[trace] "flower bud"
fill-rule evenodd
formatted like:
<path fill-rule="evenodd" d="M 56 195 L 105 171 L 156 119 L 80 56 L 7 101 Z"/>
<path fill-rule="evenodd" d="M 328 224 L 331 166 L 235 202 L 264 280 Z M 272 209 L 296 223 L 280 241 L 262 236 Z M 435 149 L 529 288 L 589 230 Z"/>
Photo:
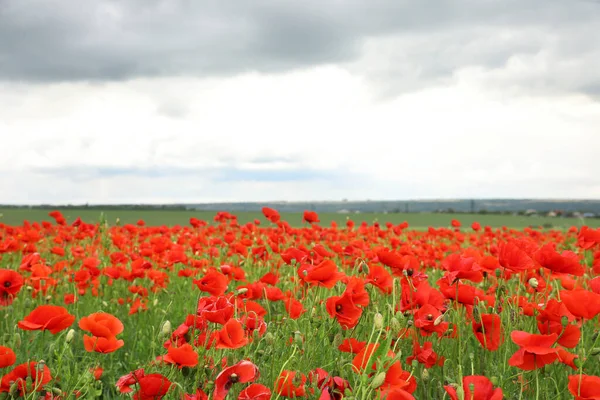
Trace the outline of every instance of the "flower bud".
<path fill-rule="evenodd" d="M 361 265 L 361 271 L 366 274 L 368 275 L 370 271 L 368 266 L 367 263 L 363 262 Z"/>
<path fill-rule="evenodd" d="M 237 295 L 242 295 L 247 293 L 248 292 L 248 288 L 239 288 L 236 292 Z"/>
<path fill-rule="evenodd" d="M 161 328 L 161 332 L 160 333 L 162 337 L 169 337 L 172 331 L 172 326 L 169 320 L 167 320 L 162 324 Z"/>
<path fill-rule="evenodd" d="M 374 315 L 374 326 L 376 330 L 380 330 L 384 328 L 384 319 L 382 314 L 378 312 Z"/>
<path fill-rule="evenodd" d="M 294 333 L 294 341 L 297 345 L 302 346 L 304 342 L 304 337 L 301 332 L 297 331 L 295 332 Z"/>
<path fill-rule="evenodd" d="M 596 347 L 595 347 L 591 349 L 590 354 L 592 356 L 600 355 L 600 348 Z"/>
<path fill-rule="evenodd" d="M 385 381 L 386 375 L 386 373 L 385 372 L 381 372 L 375 376 L 371 382 L 370 386 L 371 386 L 372 389 L 377 389 L 382 386 Z"/>
<path fill-rule="evenodd" d="M 75 334 L 75 330 L 74 329 L 70 329 L 67 334 L 65 340 L 65 341 L 67 344 L 71 343 L 74 338 Z"/>
<path fill-rule="evenodd" d="M 440 325 L 444 320 L 445 316 L 445 314 L 442 314 L 436 318 L 433 325 L 436 326 Z"/>
<path fill-rule="evenodd" d="M 423 381 L 428 381 L 430 377 L 429 370 L 426 368 L 424 368 L 422 372 L 421 377 Z"/>
<path fill-rule="evenodd" d="M 273 345 L 275 341 L 275 337 L 274 336 L 271 332 L 267 332 L 264 336 L 264 339 L 267 344 L 272 345 Z"/>
<path fill-rule="evenodd" d="M 14 339 L 14 344 L 12 345 L 16 348 L 20 348 L 21 344 L 22 344 L 20 332 L 19 334 L 18 332 L 13 335 Z"/>
<path fill-rule="evenodd" d="M 390 329 L 393 336 L 395 337 L 399 335 L 402 328 L 400 323 L 396 317 L 392 317 L 390 321 Z"/>
<path fill-rule="evenodd" d="M 528 284 L 533 288 L 535 289 L 537 288 L 539 284 L 538 280 L 534 277 L 533 277 L 528 280 Z"/>
<path fill-rule="evenodd" d="M 336 348 L 337 348 L 341 345 L 343 341 L 343 339 L 342 335 L 339 333 L 334 336 L 334 337 L 332 345 Z"/>
<path fill-rule="evenodd" d="M 18 383 L 13 381 L 14 382 L 11 382 L 9 389 L 9 395 L 14 398 L 16 398 L 19 392 L 19 387 Z"/>
<path fill-rule="evenodd" d="M 562 316 L 561 321 L 561 323 L 563 328 L 567 326 L 569 323 L 568 317 L 566 316 Z"/>

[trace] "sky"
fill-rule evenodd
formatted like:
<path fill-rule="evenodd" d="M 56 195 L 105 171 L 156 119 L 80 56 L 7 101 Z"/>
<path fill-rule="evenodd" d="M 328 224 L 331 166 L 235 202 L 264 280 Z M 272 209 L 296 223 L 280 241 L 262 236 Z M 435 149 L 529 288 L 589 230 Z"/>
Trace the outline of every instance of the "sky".
<path fill-rule="evenodd" d="M 0 204 L 43 204 L 196 203 L 203 202 L 511 198 L 600 199 L 600 79 L 600 1 L 592 0 L 313 0 L 293 1 L 271 0 L 86 0 L 85 6 L 78 0 L 0 0 Z"/>

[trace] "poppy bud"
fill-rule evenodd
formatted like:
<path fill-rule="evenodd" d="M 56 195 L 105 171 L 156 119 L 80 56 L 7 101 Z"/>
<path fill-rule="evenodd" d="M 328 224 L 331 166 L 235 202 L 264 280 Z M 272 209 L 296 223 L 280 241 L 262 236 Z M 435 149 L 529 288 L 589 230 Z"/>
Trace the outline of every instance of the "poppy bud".
<path fill-rule="evenodd" d="M 241 288 L 236 291 L 237 296 L 238 295 L 242 295 L 247 293 L 248 292 L 248 288 Z"/>
<path fill-rule="evenodd" d="M 71 343 L 71 342 L 74 338 L 75 334 L 75 330 L 74 329 L 70 329 L 67 334 L 65 340 L 65 341 L 67 344 Z"/>
<path fill-rule="evenodd" d="M 11 382 L 9 390 L 9 395 L 14 398 L 16 398 L 17 395 L 19 390 L 19 386 L 18 383 L 13 381 L 14 382 Z"/>
<path fill-rule="evenodd" d="M 430 375 L 427 368 L 424 368 L 422 372 L 421 377 L 423 381 L 428 381 L 430 376 Z"/>
<path fill-rule="evenodd" d="M 445 314 L 442 314 L 436 318 L 433 325 L 436 326 L 440 325 L 444 320 L 445 316 Z"/>
<path fill-rule="evenodd" d="M 561 321 L 561 323 L 563 328 L 567 326 L 569 323 L 568 317 L 566 316 L 562 316 Z"/>
<path fill-rule="evenodd" d="M 595 356 L 600 354 L 600 348 L 599 348 L 596 347 L 591 349 L 590 354 L 591 356 Z"/>
<path fill-rule="evenodd" d="M 267 332 L 264 336 L 264 339 L 267 344 L 272 345 L 273 345 L 275 341 L 275 337 L 274 336 L 271 332 Z"/>
<path fill-rule="evenodd" d="M 105 307 L 108 307 L 108 303 L 106 301 L 102 301 L 102 305 Z"/>
<path fill-rule="evenodd" d="M 495 271 L 495 275 L 498 279 L 500 277 L 502 272 L 501 271 L 500 269 L 496 269 Z"/>
<path fill-rule="evenodd" d="M 343 342 L 343 338 L 341 334 L 339 333 L 334 336 L 333 343 L 332 343 L 335 348 L 338 348 L 341 344 Z"/>
<path fill-rule="evenodd" d="M 374 315 L 374 326 L 376 330 L 380 330 L 384 328 L 384 319 L 382 314 L 378 312 Z"/>
<path fill-rule="evenodd" d="M 171 334 L 172 328 L 171 324 L 169 320 L 166 320 L 163 324 L 161 328 L 161 336 L 166 337 L 164 336 L 168 336 Z"/>
<path fill-rule="evenodd" d="M 50 295 L 49 295 L 45 297 L 45 301 L 48 302 L 50 302 L 52 300 L 52 296 Z"/>
<path fill-rule="evenodd" d="M 55 387 L 53 388 L 52 389 L 52 393 L 57 396 L 61 396 L 62 395 L 62 391 L 59 388 Z"/>
<path fill-rule="evenodd" d="M 297 331 L 295 332 L 294 333 L 294 341 L 297 345 L 302 346 L 304 342 L 304 338 L 301 332 Z"/>
<path fill-rule="evenodd" d="M 29 376 L 27 376 L 25 380 L 25 389 L 28 393 L 33 391 L 33 381 L 31 377 Z"/>
<path fill-rule="evenodd" d="M 494 385 L 492 386 L 497 386 L 499 382 L 499 380 L 497 376 L 493 376 L 489 378 L 491 383 Z"/>
<path fill-rule="evenodd" d="M 386 374 L 385 372 L 381 372 L 375 376 L 370 385 L 372 389 L 377 389 L 382 386 L 385 381 Z"/>
<path fill-rule="evenodd" d="M 577 368 L 581 368 L 582 364 L 581 360 L 579 358 L 575 358 L 574 360 L 573 358 L 573 363 Z"/>
<path fill-rule="evenodd" d="M 390 321 L 390 329 L 393 336 L 398 336 L 401 330 L 401 326 L 400 323 L 396 317 L 392 317 Z"/>
<path fill-rule="evenodd" d="M 22 342 L 21 340 L 21 336 L 18 332 L 13 335 L 14 337 L 14 342 L 13 346 L 16 348 L 20 348 Z"/>
<path fill-rule="evenodd" d="M 153 306 L 157 306 L 158 304 L 158 298 L 155 298 L 153 301 Z"/>
<path fill-rule="evenodd" d="M 533 288 L 535 289 L 537 288 L 539 284 L 538 280 L 534 277 L 533 277 L 528 280 L 528 284 Z"/>
<path fill-rule="evenodd" d="M 367 264 L 363 262 L 361 265 L 362 272 L 368 275 L 370 271 L 368 266 Z"/>

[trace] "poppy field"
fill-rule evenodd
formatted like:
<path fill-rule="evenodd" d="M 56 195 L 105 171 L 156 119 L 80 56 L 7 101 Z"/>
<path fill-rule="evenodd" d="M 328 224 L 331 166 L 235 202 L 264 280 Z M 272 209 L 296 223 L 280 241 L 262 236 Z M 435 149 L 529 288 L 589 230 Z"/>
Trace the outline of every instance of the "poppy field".
<path fill-rule="evenodd" d="M 407 223 L 321 223 L 318 213 L 305 211 L 302 226 L 292 226 L 275 210 L 267 207 L 254 221 L 241 222 L 231 213 L 219 212 L 210 221 L 191 217 L 187 224 L 151 226 L 142 221 L 111 226 L 107 221 L 86 222 L 79 218 L 69 223 L 60 211 L 49 212 L 52 221 L 7 225 L 0 222 L 0 399 L 239 399 L 243 400 L 292 399 L 447 399 L 458 400 L 539 399 L 600 399 L 600 229 L 583 226 L 561 230 L 493 228 L 476 222 L 466 225 L 453 218 L 446 227 L 415 230 Z"/>

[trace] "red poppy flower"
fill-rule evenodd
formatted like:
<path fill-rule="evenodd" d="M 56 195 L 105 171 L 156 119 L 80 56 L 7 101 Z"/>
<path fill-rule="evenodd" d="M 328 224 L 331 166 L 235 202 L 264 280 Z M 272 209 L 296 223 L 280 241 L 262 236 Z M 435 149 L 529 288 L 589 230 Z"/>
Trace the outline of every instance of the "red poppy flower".
<path fill-rule="evenodd" d="M 16 356 L 13 350 L 10 348 L 4 346 L 0 346 L 0 368 L 4 368 L 13 365 L 16 361 Z"/>
<path fill-rule="evenodd" d="M 21 364 L 5 375 L 0 382 L 0 392 L 9 392 L 12 385 L 16 383 L 20 395 L 25 396 L 28 392 L 28 388 L 36 388 L 37 392 L 41 391 L 52 379 L 50 369 L 45 364 L 41 364 L 32 361 L 32 362 Z M 27 385 L 26 381 L 28 378 L 32 380 L 31 386 Z"/>
<path fill-rule="evenodd" d="M 369 267 L 369 273 L 365 282 L 373 285 L 377 287 L 382 293 L 387 294 L 391 294 L 393 290 L 393 277 L 385 268 L 378 265 L 373 265 Z"/>
<path fill-rule="evenodd" d="M 115 336 L 107 337 L 98 337 L 94 336 L 84 335 L 83 337 L 84 347 L 86 351 L 90 352 L 107 353 L 111 353 L 115 351 L 124 346 L 124 340 L 118 340 Z"/>
<path fill-rule="evenodd" d="M 249 343 L 249 339 L 247 338 L 244 330 L 241 324 L 238 320 L 234 319 L 230 319 L 222 328 L 218 333 L 216 348 L 219 349 L 234 349 L 242 347 Z"/>
<path fill-rule="evenodd" d="M 162 357 L 163 361 L 169 364 L 173 364 L 178 366 L 178 368 L 187 367 L 195 367 L 198 363 L 198 354 L 193 348 L 190 344 L 184 344 L 178 347 L 170 346 L 168 349 L 168 354 Z"/>
<path fill-rule="evenodd" d="M 226 292 L 228 284 L 228 278 L 223 274 L 219 272 L 215 269 L 211 269 L 200 279 L 192 281 L 201 291 L 206 292 L 214 296 L 221 296 Z"/>
<path fill-rule="evenodd" d="M 416 311 L 414 315 L 414 326 L 419 329 L 422 336 L 429 336 L 436 332 L 440 337 L 447 330 L 449 325 L 448 322 L 443 322 L 438 318 L 441 318 L 442 314 L 437 308 L 429 304 L 425 304 Z"/>
<path fill-rule="evenodd" d="M 582 276 L 585 271 L 584 267 L 580 264 L 579 257 L 573 252 L 569 251 L 565 251 L 560 255 L 555 249 L 557 244 L 553 243 L 549 243 L 541 247 L 534 255 L 535 260 L 542 266 L 550 270 L 555 273 L 564 273 L 576 276 Z"/>
<path fill-rule="evenodd" d="M 197 389 L 196 393 L 192 394 L 185 393 L 183 397 L 183 400 L 208 400 L 208 395 L 202 390 L 201 389 Z"/>
<path fill-rule="evenodd" d="M 363 341 L 358 341 L 358 340 L 354 338 L 350 338 L 348 339 L 344 339 L 338 348 L 340 351 L 344 352 L 348 352 L 356 354 L 358 353 L 366 346 L 367 342 Z"/>
<path fill-rule="evenodd" d="M 475 400 L 503 400 L 503 393 L 501 388 L 494 389 L 491 381 L 487 377 L 474 375 L 476 376 L 469 376 L 463 377 L 463 381 L 464 399 Z M 458 400 L 459 397 L 455 388 L 448 385 L 444 387 L 451 400 Z"/>
<path fill-rule="evenodd" d="M 303 216 L 303 221 L 311 224 L 320 222 L 319 218 L 317 213 L 313 211 L 304 211 Z"/>
<path fill-rule="evenodd" d="M 502 329 L 500 316 L 496 314 L 482 314 L 480 318 L 480 323 L 473 321 L 472 326 L 473 331 L 477 339 L 484 348 L 491 351 L 494 351 L 498 349 L 502 340 Z"/>
<path fill-rule="evenodd" d="M 135 385 L 145 374 L 144 369 L 138 369 L 121 377 L 120 377 L 115 385 L 119 390 L 120 393 L 128 393 L 133 391 L 130 386 Z"/>
<path fill-rule="evenodd" d="M 124 328 L 123 323 L 116 317 L 111 314 L 103 312 L 97 312 L 81 318 L 79 322 L 79 327 L 83 330 L 89 332 L 94 336 L 108 338 L 113 337 L 123 332 Z"/>
<path fill-rule="evenodd" d="M 221 400 L 225 399 L 233 384 L 238 383 L 243 383 L 252 382 L 259 378 L 259 371 L 257 366 L 248 360 L 243 360 L 234 365 L 223 369 L 217 376 L 215 380 L 215 388 L 213 394 L 213 400 Z"/>
<path fill-rule="evenodd" d="M 329 289 L 333 288 L 336 284 L 344 275 L 338 271 L 337 266 L 332 260 L 325 260 L 316 265 L 303 264 L 299 267 L 298 272 L 299 277 L 305 282 L 317 286 L 322 286 Z"/>
<path fill-rule="evenodd" d="M 587 250 L 592 248 L 600 243 L 600 228 L 596 229 L 592 229 L 587 226 L 583 226 L 580 231 L 577 238 L 577 243 L 580 248 Z"/>
<path fill-rule="evenodd" d="M 22 276 L 17 272 L 12 270 L 4 269 L 0 269 L 0 306 L 6 306 L 12 304 L 13 299 L 18 293 L 21 289 L 24 281 Z"/>
<path fill-rule="evenodd" d="M 577 317 L 589 320 L 600 314 L 600 294 L 594 293 L 594 292 L 582 289 L 578 289 L 570 291 L 562 290 L 559 292 L 560 298 L 571 314 Z"/>
<path fill-rule="evenodd" d="M 234 314 L 234 305 L 225 297 L 204 297 L 198 300 L 197 314 L 210 322 L 217 323 L 223 326 Z"/>
<path fill-rule="evenodd" d="M 284 370 L 278 377 L 276 381 L 274 390 L 278 395 L 287 397 L 292 398 L 298 397 L 302 397 L 306 395 L 306 383 L 307 379 L 305 375 L 298 373 L 294 371 Z"/>
<path fill-rule="evenodd" d="M 559 335 L 558 344 L 565 347 L 572 348 L 578 344 L 581 336 L 581 331 L 579 326 L 570 324 L 575 318 L 568 310 L 564 304 L 554 299 L 550 299 L 544 308 L 539 310 L 537 317 L 537 325 L 540 333 L 545 334 L 555 333 Z M 563 318 L 565 318 L 569 324 L 565 326 L 563 326 Z"/>
<path fill-rule="evenodd" d="M 523 331 L 512 331 L 511 336 L 512 340 L 520 347 L 508 361 L 508 364 L 524 370 L 532 370 L 543 367 L 544 365 L 552 363 L 558 358 L 558 349 L 553 347 L 557 340 L 558 334 L 542 335 L 531 334 Z"/>
<path fill-rule="evenodd" d="M 133 400 L 160 400 L 167 394 L 172 384 L 167 378 L 160 374 L 157 373 L 153 374 L 145 375 L 138 380 L 139 387 L 138 391 L 133 396 Z"/>
<path fill-rule="evenodd" d="M 275 223 L 279 222 L 280 220 L 280 215 L 278 211 L 269 207 L 263 207 L 262 210 L 263 214 L 270 222 Z"/>
<path fill-rule="evenodd" d="M 469 254 L 455 254 L 448 255 L 442 262 L 442 268 L 447 271 L 448 282 L 452 283 L 458 279 L 468 280 L 477 283 L 483 280 L 482 268 L 480 266 L 477 262 L 476 258 L 469 256 Z"/>
<path fill-rule="evenodd" d="M 263 385 L 254 383 L 250 385 L 239 394 L 238 400 L 267 400 L 271 399 L 271 390 L 267 387 Z"/>
<path fill-rule="evenodd" d="M 68 313 L 67 309 L 61 306 L 47 305 L 40 305 L 22 320 L 18 322 L 18 328 L 25 330 L 48 330 L 53 334 L 55 334 L 70 327 L 75 320 L 75 316 Z"/>
<path fill-rule="evenodd" d="M 424 343 L 423 347 L 420 346 L 418 340 L 414 339 L 413 342 L 413 354 L 407 358 L 407 363 L 412 363 L 413 360 L 415 360 L 422 364 L 427 368 L 431 368 L 436 365 L 440 366 L 444 364 L 445 359 L 443 356 L 439 356 L 433 349 L 433 343 L 429 341 Z"/>
<path fill-rule="evenodd" d="M 336 318 L 337 321 L 343 329 L 350 329 L 356 326 L 362 314 L 362 309 L 356 306 L 353 302 L 351 297 L 352 296 L 345 292 L 343 296 L 333 296 L 327 299 L 326 306 L 327 312 L 332 318 Z"/>
<path fill-rule="evenodd" d="M 291 319 L 297 319 L 306 312 L 303 303 L 290 296 L 291 297 L 287 297 L 283 300 L 285 308 L 288 314 Z"/>
<path fill-rule="evenodd" d="M 581 374 L 583 375 L 572 375 L 567 378 L 569 379 L 568 388 L 569 392 L 574 396 L 575 400 L 595 400 L 600 399 L 600 377 L 596 376 L 587 375 Z"/>
<path fill-rule="evenodd" d="M 499 246 L 499 262 L 502 267 L 512 271 L 523 271 L 535 268 L 539 265 L 523 250 L 519 247 L 515 241 L 511 241 L 507 243 L 501 243 Z"/>

